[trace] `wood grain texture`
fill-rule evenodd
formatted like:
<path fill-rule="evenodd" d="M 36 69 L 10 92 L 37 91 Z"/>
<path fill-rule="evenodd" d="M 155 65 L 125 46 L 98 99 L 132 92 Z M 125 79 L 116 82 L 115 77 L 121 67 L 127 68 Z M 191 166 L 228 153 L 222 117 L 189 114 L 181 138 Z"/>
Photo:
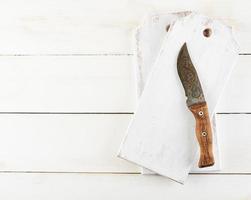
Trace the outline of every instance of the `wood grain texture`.
<path fill-rule="evenodd" d="M 0 174 L 0 184 L 1 190 L 0 197 L 1 199 L 10 200 L 22 199 L 29 200 L 33 199 L 40 200 L 48 199 L 49 200 L 55 199 L 72 200 L 81 200 L 85 199 L 92 200 L 97 200 L 104 199 L 115 200 L 119 199 L 124 200 L 133 199 L 158 200 L 169 199 L 182 200 L 187 199 L 202 200 L 219 200 L 226 199 L 230 200 L 243 199 L 250 199 L 251 195 L 250 188 L 251 176 L 247 175 L 211 175 L 191 175 L 185 185 L 180 185 L 160 176 L 125 175 L 86 174 L 18 174 L 13 173 L 9 174 Z"/>
<path fill-rule="evenodd" d="M 212 131 L 211 126 L 210 119 L 206 102 L 202 103 L 196 104 L 189 106 L 189 108 L 194 116 L 196 121 L 196 125 L 195 129 L 196 135 L 200 148 L 200 158 L 198 164 L 199 168 L 208 167 L 214 165 L 215 161 L 214 160 L 213 150 L 212 137 Z"/>

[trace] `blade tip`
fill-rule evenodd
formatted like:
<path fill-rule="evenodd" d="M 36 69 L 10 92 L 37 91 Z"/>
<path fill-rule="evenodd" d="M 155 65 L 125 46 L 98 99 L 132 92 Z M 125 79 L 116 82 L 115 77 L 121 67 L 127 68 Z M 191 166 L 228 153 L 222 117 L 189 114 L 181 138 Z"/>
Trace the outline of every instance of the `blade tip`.
<path fill-rule="evenodd" d="M 180 49 L 179 53 L 178 54 L 177 64 L 180 65 L 178 64 L 185 53 L 186 51 L 187 53 L 187 46 L 186 42 L 185 42 Z"/>
<path fill-rule="evenodd" d="M 181 50 L 182 49 L 187 49 L 187 43 L 185 42 L 182 46 Z"/>

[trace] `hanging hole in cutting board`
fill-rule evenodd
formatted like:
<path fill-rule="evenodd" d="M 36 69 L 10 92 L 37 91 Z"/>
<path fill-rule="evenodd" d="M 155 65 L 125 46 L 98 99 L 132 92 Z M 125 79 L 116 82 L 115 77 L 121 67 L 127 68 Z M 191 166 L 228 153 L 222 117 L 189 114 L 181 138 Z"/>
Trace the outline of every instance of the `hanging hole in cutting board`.
<path fill-rule="evenodd" d="M 203 30 L 203 35 L 206 37 L 210 37 L 212 33 L 212 30 L 209 28 L 207 28 Z"/>

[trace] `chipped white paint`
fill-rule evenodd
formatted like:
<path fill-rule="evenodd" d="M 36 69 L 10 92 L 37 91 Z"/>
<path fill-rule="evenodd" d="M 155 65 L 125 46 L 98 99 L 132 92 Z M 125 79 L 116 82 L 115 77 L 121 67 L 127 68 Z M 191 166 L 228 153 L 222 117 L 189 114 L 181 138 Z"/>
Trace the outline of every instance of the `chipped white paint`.
<path fill-rule="evenodd" d="M 183 183 L 192 167 L 198 160 L 198 156 L 197 152 L 198 148 L 195 137 L 194 130 L 194 120 L 192 115 L 186 107 L 185 100 L 184 90 L 181 85 L 176 66 L 178 53 L 182 45 L 186 42 L 193 62 L 196 67 L 204 90 L 204 94 L 207 100 L 209 109 L 209 114 L 212 120 L 214 114 L 216 105 L 218 101 L 226 82 L 229 77 L 238 55 L 236 42 L 233 38 L 231 29 L 219 22 L 197 14 L 191 14 L 176 21 L 171 27 L 165 38 L 161 50 L 141 96 L 139 104 L 135 115 L 129 127 L 128 132 L 122 145 L 120 151 L 119 156 L 177 181 Z M 207 38 L 202 35 L 205 28 L 211 28 L 213 33 L 211 37 Z M 217 144 L 217 136 L 214 134 L 214 144 Z M 216 164 L 216 169 L 220 168 Z M 217 147 L 213 150 L 218 151 Z"/>

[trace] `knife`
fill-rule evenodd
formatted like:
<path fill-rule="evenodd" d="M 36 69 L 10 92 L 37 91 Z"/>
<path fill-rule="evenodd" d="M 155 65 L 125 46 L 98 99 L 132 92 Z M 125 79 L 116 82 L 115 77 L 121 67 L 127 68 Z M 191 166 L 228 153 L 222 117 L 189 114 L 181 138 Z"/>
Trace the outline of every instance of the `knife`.
<path fill-rule="evenodd" d="M 177 66 L 178 74 L 185 91 L 185 94 L 187 98 L 186 102 L 187 106 L 194 116 L 196 121 L 196 135 L 200 148 L 200 158 L 198 164 L 199 168 L 208 167 L 214 165 L 214 160 L 212 142 L 212 133 L 208 111 L 207 104 L 203 92 L 200 81 L 195 68 L 190 58 L 186 43 L 185 42 L 179 53 L 177 61 Z"/>

